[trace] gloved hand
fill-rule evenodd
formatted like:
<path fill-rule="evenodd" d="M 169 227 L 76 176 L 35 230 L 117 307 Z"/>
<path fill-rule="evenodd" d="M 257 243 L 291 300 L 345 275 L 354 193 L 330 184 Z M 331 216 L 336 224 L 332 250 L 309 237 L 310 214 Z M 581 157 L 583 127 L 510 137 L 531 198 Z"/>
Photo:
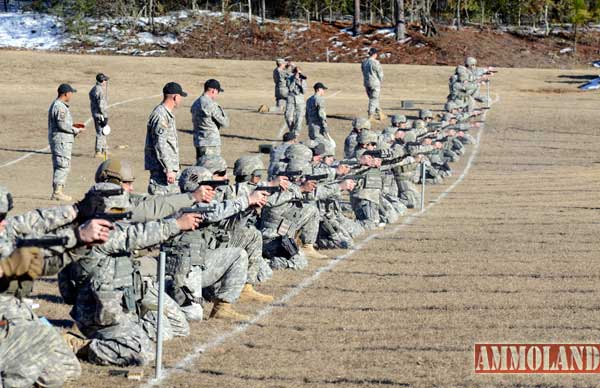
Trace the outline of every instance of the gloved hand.
<path fill-rule="evenodd" d="M 105 127 L 108 123 L 108 117 L 104 117 L 100 124 L 101 124 L 101 127 Z"/>
<path fill-rule="evenodd" d="M 43 255 L 40 249 L 35 247 L 28 247 L 26 248 L 19 248 L 13 251 L 13 253 L 7 258 L 0 260 L 0 268 L 2 271 L 4 277 L 18 277 L 23 275 L 27 275 L 34 279 L 35 279 L 42 275 L 43 271 L 43 263 L 44 265 Z"/>

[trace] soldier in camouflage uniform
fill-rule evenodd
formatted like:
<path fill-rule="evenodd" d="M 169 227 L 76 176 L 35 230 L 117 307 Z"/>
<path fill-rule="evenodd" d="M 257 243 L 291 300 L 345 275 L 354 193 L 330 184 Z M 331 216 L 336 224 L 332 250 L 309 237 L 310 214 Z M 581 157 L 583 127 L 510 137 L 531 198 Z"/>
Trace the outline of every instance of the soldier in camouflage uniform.
<path fill-rule="evenodd" d="M 275 89 L 276 110 L 282 112 L 285 108 L 286 100 L 288 96 L 287 78 L 291 75 L 289 69 L 290 65 L 288 63 L 285 59 L 278 58 L 276 61 L 276 67 L 273 71 L 273 78 Z"/>
<path fill-rule="evenodd" d="M 6 189 L 0 186 L 0 261 L 0 386 L 11 387 L 27 387 L 31 386 L 60 387 L 68 380 L 78 379 L 81 369 L 77 359 L 58 331 L 46 322 L 39 320 L 28 305 L 20 300 L 32 290 L 33 280 L 42 275 L 54 275 L 57 267 L 44 260 L 48 252 L 43 252 L 38 248 L 15 248 L 15 242 L 17 238 L 39 237 L 63 227 L 73 221 L 77 213 L 75 208 L 68 206 L 46 209 L 40 209 L 7 219 L 7 213 L 12 209 L 12 197 Z M 72 249 L 78 243 L 90 244 L 107 240 L 110 223 L 101 222 L 94 225 L 100 228 L 94 230 L 92 223 L 80 227 L 76 234 L 73 229 L 68 244 Z"/>
<path fill-rule="evenodd" d="M 314 85 L 314 95 L 308 98 L 306 105 L 306 119 L 308 127 L 308 132 L 310 140 L 317 140 L 322 143 L 328 141 L 329 135 L 329 129 L 327 123 L 327 117 L 325 109 L 325 101 L 323 96 L 328 88 L 322 83 L 319 82 Z"/>
<path fill-rule="evenodd" d="M 346 138 L 344 144 L 344 158 L 349 159 L 353 158 L 358 147 L 358 137 L 362 131 L 371 129 L 371 123 L 367 118 L 359 117 L 352 120 L 352 129 L 350 133 Z"/>
<path fill-rule="evenodd" d="M 480 103 L 488 105 L 490 102 L 486 96 L 481 95 L 480 86 L 484 83 L 489 82 L 490 77 L 494 75 L 492 74 L 496 71 L 494 67 L 489 67 L 485 68 L 477 67 L 477 60 L 473 57 L 467 57 L 465 61 L 465 66 L 470 76 L 470 81 L 477 85 L 477 90 L 473 93 L 473 98 Z"/>
<path fill-rule="evenodd" d="M 64 189 L 71 164 L 72 149 L 75 136 L 85 129 L 82 125 L 74 126 L 71 114 L 69 108 L 69 103 L 73 94 L 77 91 L 68 84 L 61 84 L 58 88 L 58 97 L 53 101 L 48 110 L 48 139 L 52 155 L 53 173 L 53 189 L 52 200 L 72 201 L 72 198 L 64 193 Z"/>
<path fill-rule="evenodd" d="M 385 120 L 386 116 L 384 112 L 381 109 L 379 100 L 380 96 L 381 84 L 383 80 L 384 76 L 383 70 L 380 63 L 377 59 L 378 55 L 377 49 L 371 47 L 368 52 L 369 57 L 362 62 L 361 67 L 363 78 L 363 82 L 368 98 L 369 98 L 368 111 L 369 120 Z"/>
<path fill-rule="evenodd" d="M 145 160 L 145 169 L 150 172 L 150 179 L 147 191 L 151 194 L 158 194 L 177 193 L 179 189 L 176 183 L 177 176 L 180 169 L 179 150 L 176 122 L 173 112 L 182 103 L 182 98 L 188 95 L 183 91 L 180 85 L 174 82 L 170 82 L 163 87 L 163 102 L 154 108 L 148 120 L 144 154 Z"/>
<path fill-rule="evenodd" d="M 221 146 L 220 129 L 228 127 L 230 122 L 228 117 L 224 110 L 216 101 L 220 93 L 224 92 L 218 80 L 210 79 L 204 83 L 204 92 L 193 104 L 191 108 L 192 119 L 194 128 L 194 144 L 196 148 L 196 156 L 197 160 L 204 155 L 221 155 Z"/>
<path fill-rule="evenodd" d="M 305 105 L 304 94 L 308 88 L 307 84 L 306 77 L 297 65 L 293 70 L 292 74 L 287 79 L 288 94 L 285 114 L 285 118 L 288 130 L 297 134 L 298 135 L 301 130 L 305 113 Z"/>
<path fill-rule="evenodd" d="M 107 243 L 91 247 L 83 247 L 70 252 L 74 262 L 63 269 L 59 276 L 60 291 L 66 303 L 73 305 L 71 315 L 80 330 L 89 339 L 74 349 L 80 357 L 96 364 L 125 366 L 142 365 L 152 360 L 157 318 L 156 310 L 157 298 L 156 286 L 142 278 L 136 261 L 132 260 L 134 250 L 144 249 L 164 242 L 184 231 L 196 228 L 202 219 L 198 214 L 187 214 L 180 217 L 142 223 L 116 222 Z M 105 190 L 119 191 L 120 186 L 110 183 L 97 183 L 90 189 L 86 199 L 96 195 L 101 200 L 89 202 L 95 207 L 91 211 L 122 212 L 130 208 L 128 193 L 122 190 L 120 195 L 102 195 Z M 173 300 L 165 298 L 165 338 L 189 335 L 189 328 L 184 314 Z"/>
<path fill-rule="evenodd" d="M 207 201 L 199 207 L 211 208 L 204 215 L 205 219 L 203 224 L 199 229 L 183 234 L 162 246 L 167 253 L 167 274 L 170 280 L 169 292 L 180 305 L 189 308 L 199 306 L 202 300 L 202 288 L 214 287 L 213 294 L 214 305 L 210 315 L 211 318 L 245 321 L 250 318 L 235 311 L 232 306 L 237 300 L 269 302 L 273 299 L 267 300 L 247 285 L 248 255 L 244 249 L 229 247 L 219 247 L 227 237 L 217 224 L 226 219 L 246 210 L 249 206 L 262 205 L 266 199 L 263 193 L 253 193 L 240 196 L 234 200 L 219 202 L 215 200 Z M 190 192 L 200 189 L 215 193 L 210 185 L 202 183 L 213 181 L 213 174 L 204 167 L 194 166 L 185 169 L 180 178 L 180 187 L 183 192 Z"/>
<path fill-rule="evenodd" d="M 268 172 L 268 177 L 269 179 L 273 178 L 275 172 L 284 156 L 287 149 L 290 145 L 297 143 L 297 137 L 296 133 L 292 132 L 287 132 L 283 135 L 283 139 L 282 143 L 272 149 L 270 153 L 270 158 Z"/>
<path fill-rule="evenodd" d="M 109 77 L 104 74 L 100 73 L 96 75 L 96 83 L 89 93 L 90 104 L 92 117 L 93 118 L 96 132 L 95 153 L 95 158 L 103 158 L 107 148 L 107 141 L 106 136 L 103 132 L 104 127 L 108 124 L 108 103 L 106 91 Z"/>

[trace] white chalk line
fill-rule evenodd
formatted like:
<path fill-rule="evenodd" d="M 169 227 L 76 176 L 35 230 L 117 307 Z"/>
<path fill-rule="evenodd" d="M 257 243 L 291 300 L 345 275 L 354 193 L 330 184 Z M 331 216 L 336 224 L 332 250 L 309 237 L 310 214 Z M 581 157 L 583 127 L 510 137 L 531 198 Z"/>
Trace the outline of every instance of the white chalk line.
<path fill-rule="evenodd" d="M 0 165 L 0 168 L 4 168 L 13 165 L 22 161 L 36 154 L 37 153 L 49 151 L 50 146 L 46 146 L 46 147 L 30 152 L 18 158 Z M 109 105 L 109 107 L 113 107 L 140 100 L 154 98 L 162 96 L 160 95 L 155 95 L 143 97 L 138 97 L 122 101 Z M 84 125 L 87 127 L 93 119 L 92 116 L 85 121 Z"/>
<path fill-rule="evenodd" d="M 193 351 L 170 368 L 163 368 L 162 374 L 157 378 L 152 379 L 145 383 L 142 387 L 152 387 L 160 384 L 173 373 L 184 370 L 197 360 L 205 352 L 222 344 L 227 340 L 237 335 L 242 333 L 255 324 L 261 319 L 271 313 L 275 307 L 282 307 L 302 291 L 311 285 L 324 273 L 329 272 L 341 262 L 363 249 L 364 246 L 372 240 L 384 236 L 397 233 L 411 224 L 430 209 L 436 205 L 460 184 L 468 174 L 478 153 L 480 148 L 481 140 L 485 125 L 479 129 L 477 136 L 477 142 L 474 147 L 463 171 L 459 177 L 434 200 L 429 203 L 424 209 L 417 212 L 406 217 L 402 223 L 386 231 L 372 234 L 368 236 L 344 254 L 333 259 L 325 266 L 319 268 L 310 276 L 303 280 L 291 290 L 271 305 L 265 307 L 258 311 L 256 315 L 249 321 L 238 325 L 228 332 L 219 335 L 208 341 L 197 346 Z M 500 98 L 498 94 L 494 103 L 498 102 Z"/>

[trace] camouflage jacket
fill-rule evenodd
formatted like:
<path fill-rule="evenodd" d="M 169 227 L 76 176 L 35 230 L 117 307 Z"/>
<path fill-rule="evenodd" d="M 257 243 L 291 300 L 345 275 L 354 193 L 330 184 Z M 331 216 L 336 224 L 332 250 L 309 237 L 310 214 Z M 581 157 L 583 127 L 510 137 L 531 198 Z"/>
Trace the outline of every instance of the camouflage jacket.
<path fill-rule="evenodd" d="M 307 99 L 306 114 L 306 121 L 308 125 L 314 125 L 327 130 L 327 117 L 325 109 L 325 101 L 323 97 L 316 94 L 315 94 Z"/>
<path fill-rule="evenodd" d="M 362 72 L 363 76 L 363 83 L 364 87 L 369 88 L 373 88 L 375 89 L 380 88 L 382 82 L 384 78 L 383 70 L 381 65 L 379 61 L 371 58 L 367 58 L 362 62 L 361 67 Z"/>
<path fill-rule="evenodd" d="M 51 104 L 48 111 L 48 141 L 51 146 L 56 143 L 70 143 L 74 142 L 74 138 L 78 132 L 73 126 L 73 120 L 68 105 L 56 98 Z"/>
<path fill-rule="evenodd" d="M 194 133 L 194 144 L 196 147 L 207 146 L 220 146 L 221 142 L 219 130 L 228 127 L 230 123 L 227 115 L 219 104 L 204 94 L 192 104 L 191 110 Z"/>
<path fill-rule="evenodd" d="M 166 172 L 171 171 L 178 172 L 180 168 L 179 163 L 179 152 L 177 130 L 175 117 L 163 104 L 159 104 L 152 112 L 148 120 L 145 144 L 145 169 L 151 171 L 157 171 Z"/>
<path fill-rule="evenodd" d="M 276 67 L 273 72 L 273 79 L 275 86 L 275 98 L 286 98 L 288 94 L 287 79 L 291 74 L 285 69 L 281 69 L 278 67 Z"/>
<path fill-rule="evenodd" d="M 94 119 L 99 119 L 101 115 L 104 118 L 108 118 L 108 103 L 106 95 L 104 89 L 100 83 L 96 83 L 96 85 L 90 90 L 89 95 L 91 112 Z"/>
<path fill-rule="evenodd" d="M 296 103 L 304 103 L 304 94 L 308 87 L 306 79 L 303 79 L 294 75 L 290 75 L 287 79 L 287 86 L 289 91 L 288 98 L 293 98 Z"/>

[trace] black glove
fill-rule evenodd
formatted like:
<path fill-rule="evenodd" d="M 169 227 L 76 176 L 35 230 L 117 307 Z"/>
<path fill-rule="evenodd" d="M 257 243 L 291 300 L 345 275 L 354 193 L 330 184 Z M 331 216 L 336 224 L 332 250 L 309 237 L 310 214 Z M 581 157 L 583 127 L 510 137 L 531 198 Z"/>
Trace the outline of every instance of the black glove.
<path fill-rule="evenodd" d="M 101 127 L 105 127 L 108 123 L 108 117 L 105 117 L 100 123 Z"/>

